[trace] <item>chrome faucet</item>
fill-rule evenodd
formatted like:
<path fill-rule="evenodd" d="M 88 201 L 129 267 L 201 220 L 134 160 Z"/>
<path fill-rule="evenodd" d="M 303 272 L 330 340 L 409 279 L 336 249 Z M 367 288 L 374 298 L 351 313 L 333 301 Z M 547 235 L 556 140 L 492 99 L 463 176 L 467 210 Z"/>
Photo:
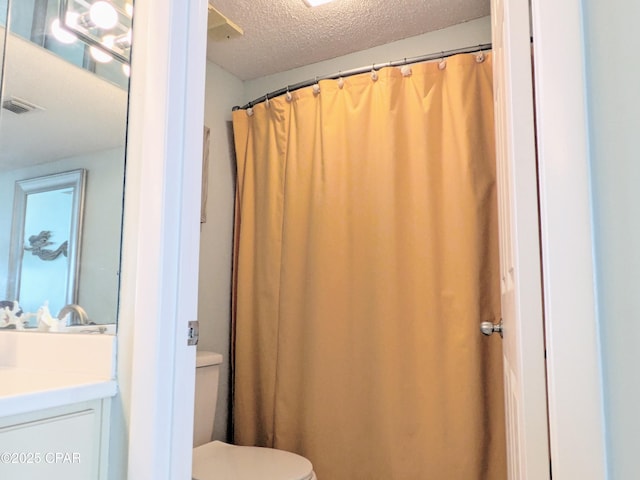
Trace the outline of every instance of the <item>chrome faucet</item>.
<path fill-rule="evenodd" d="M 60 311 L 57 316 L 58 320 L 63 320 L 67 315 L 71 314 L 68 319 L 66 323 L 68 325 L 85 325 L 89 324 L 89 319 L 87 314 L 85 310 L 80 306 L 76 304 L 66 304 Z"/>

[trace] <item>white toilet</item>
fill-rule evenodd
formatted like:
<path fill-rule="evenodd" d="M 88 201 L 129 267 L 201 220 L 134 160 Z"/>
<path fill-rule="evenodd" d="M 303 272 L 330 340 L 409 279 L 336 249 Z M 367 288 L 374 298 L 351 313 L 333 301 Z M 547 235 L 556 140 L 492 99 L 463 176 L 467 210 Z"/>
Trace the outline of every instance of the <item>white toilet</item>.
<path fill-rule="evenodd" d="M 198 351 L 196 363 L 194 440 L 192 474 L 193 480 L 317 480 L 310 461 L 300 455 L 275 449 L 256 447 L 236 446 L 212 440 L 219 374 L 219 366 L 222 362 L 222 355 L 211 352 Z"/>

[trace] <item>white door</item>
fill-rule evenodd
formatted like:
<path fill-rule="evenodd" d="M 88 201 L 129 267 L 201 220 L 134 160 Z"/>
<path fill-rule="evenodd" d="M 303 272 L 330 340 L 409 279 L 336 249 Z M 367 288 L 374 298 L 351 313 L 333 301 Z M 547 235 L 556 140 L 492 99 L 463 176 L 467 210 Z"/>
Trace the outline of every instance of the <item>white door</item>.
<path fill-rule="evenodd" d="M 533 94 L 529 21 L 529 6 L 527 0 L 492 0 L 492 25 L 494 60 L 494 97 L 496 120 L 496 139 L 500 244 L 504 379 L 507 434 L 507 448 L 508 476 L 509 480 L 544 480 L 550 478 L 550 466 L 548 440 L 544 331 L 542 300 L 541 272 Z"/>

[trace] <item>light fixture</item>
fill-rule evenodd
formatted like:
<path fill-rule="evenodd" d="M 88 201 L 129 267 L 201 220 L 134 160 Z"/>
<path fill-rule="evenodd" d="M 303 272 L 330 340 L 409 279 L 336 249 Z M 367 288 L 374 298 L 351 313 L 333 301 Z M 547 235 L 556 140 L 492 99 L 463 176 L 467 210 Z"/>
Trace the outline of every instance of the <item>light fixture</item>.
<path fill-rule="evenodd" d="M 124 4 L 125 11 L 129 17 L 132 17 L 133 15 L 133 4 L 128 2 Z"/>
<path fill-rule="evenodd" d="M 59 18 L 55 18 L 51 24 L 51 32 L 56 39 L 60 42 L 66 44 L 70 44 L 74 43 L 77 39 L 76 35 L 72 33 L 66 28 L 61 27 L 60 20 Z M 66 24 L 76 24 L 78 20 L 78 13 L 71 12 L 66 15 Z"/>
<path fill-rule="evenodd" d="M 98 48 L 95 46 L 90 46 L 90 53 L 93 59 L 100 63 L 108 63 L 112 61 L 113 57 L 108 53 L 102 49 Z M 103 37 L 102 44 L 105 47 L 110 51 L 113 47 L 115 43 L 115 37 L 112 35 L 107 35 Z"/>
<path fill-rule="evenodd" d="M 114 59 L 111 55 L 96 47 L 92 45 L 89 49 L 91 56 L 96 62 L 105 64 L 110 62 Z"/>
<path fill-rule="evenodd" d="M 314 7 L 331 2 L 332 0 L 303 0 L 305 4 L 309 7 Z"/>
<path fill-rule="evenodd" d="M 103 29 L 112 29 L 118 22 L 118 14 L 113 5 L 107 1 L 101 0 L 94 3 L 89 10 L 89 16 L 94 25 Z"/>
<path fill-rule="evenodd" d="M 115 59 L 124 64 L 129 64 L 131 44 L 131 28 L 133 7 L 131 1 L 123 2 L 115 2 L 111 0 L 60 0 L 59 19 L 54 20 L 51 26 L 53 35 L 62 42 L 71 41 L 73 35 L 89 46 L 91 56 L 96 62 L 107 63 Z"/>

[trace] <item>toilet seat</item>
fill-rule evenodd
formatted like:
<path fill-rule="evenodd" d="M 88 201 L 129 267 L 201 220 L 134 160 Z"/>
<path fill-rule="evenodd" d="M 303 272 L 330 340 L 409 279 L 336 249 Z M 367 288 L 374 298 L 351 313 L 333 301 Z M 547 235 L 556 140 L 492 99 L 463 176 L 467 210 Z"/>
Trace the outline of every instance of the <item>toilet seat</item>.
<path fill-rule="evenodd" d="M 235 446 L 218 441 L 214 441 L 195 448 L 193 452 L 193 459 L 192 476 L 193 480 L 310 480 L 315 479 L 311 462 L 302 456 L 289 452 L 270 448 Z"/>

